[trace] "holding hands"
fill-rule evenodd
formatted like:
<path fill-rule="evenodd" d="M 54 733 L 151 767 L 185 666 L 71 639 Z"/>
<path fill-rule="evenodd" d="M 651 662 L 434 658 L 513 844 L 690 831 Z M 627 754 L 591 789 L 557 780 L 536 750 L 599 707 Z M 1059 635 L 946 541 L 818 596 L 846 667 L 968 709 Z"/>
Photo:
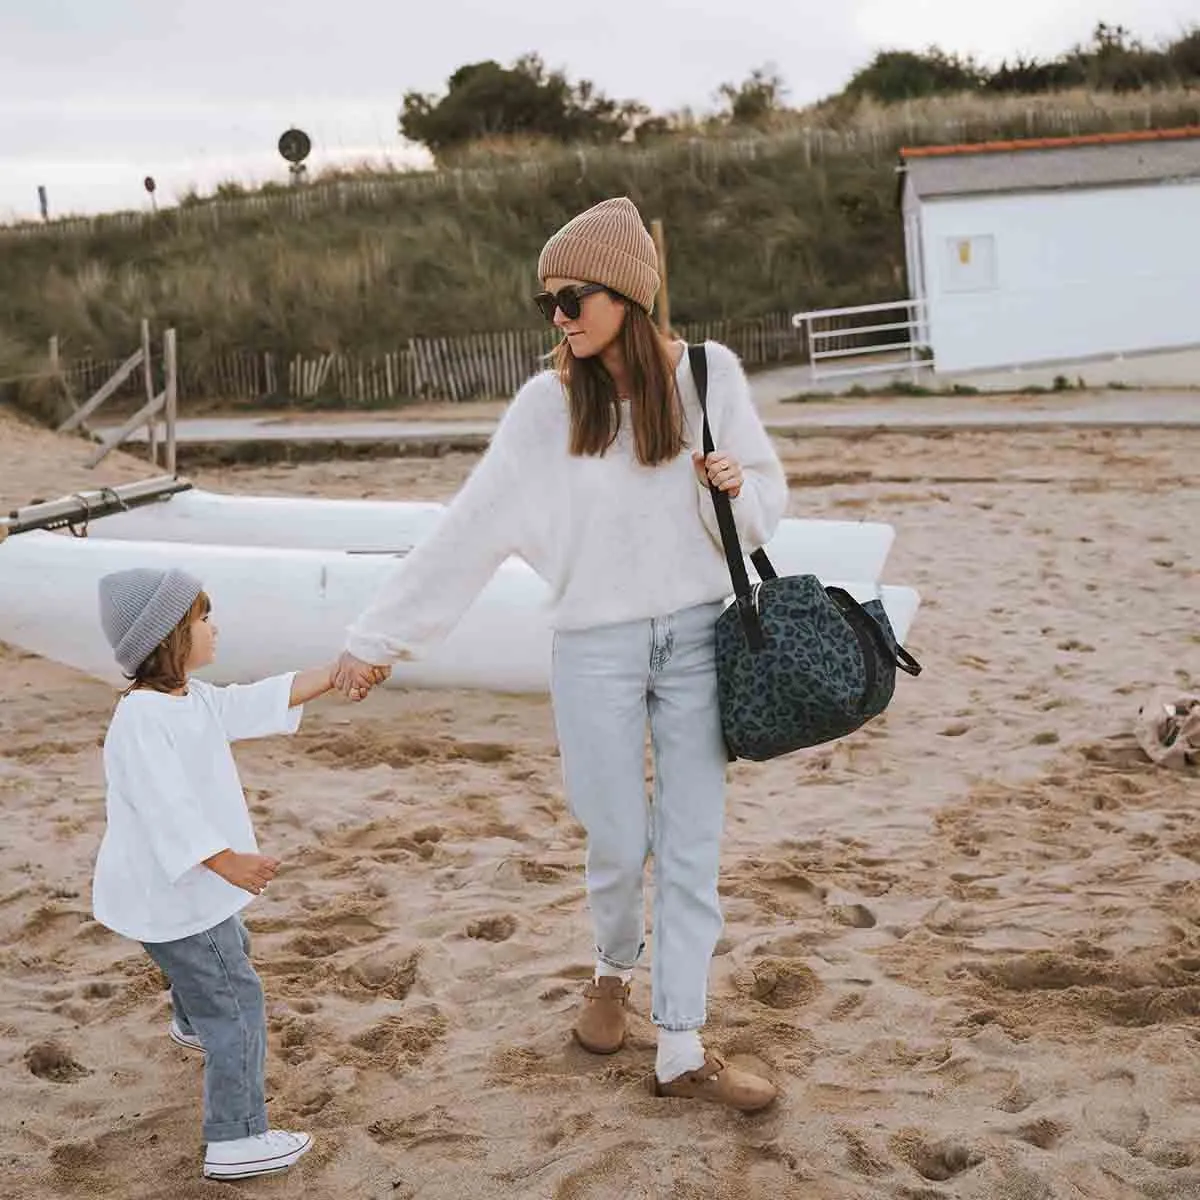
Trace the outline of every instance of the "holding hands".
<path fill-rule="evenodd" d="M 363 700 L 373 687 L 385 681 L 391 674 L 391 667 L 374 665 L 357 658 L 348 652 L 343 652 L 331 669 L 331 678 L 332 686 L 348 699 L 355 702 Z"/>

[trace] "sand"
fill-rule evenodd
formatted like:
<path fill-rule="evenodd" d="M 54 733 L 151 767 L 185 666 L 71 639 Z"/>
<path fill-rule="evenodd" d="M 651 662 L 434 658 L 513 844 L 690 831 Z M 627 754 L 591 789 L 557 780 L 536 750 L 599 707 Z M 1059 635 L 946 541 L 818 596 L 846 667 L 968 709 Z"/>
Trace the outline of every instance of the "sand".
<path fill-rule="evenodd" d="M 632 1041 L 612 1059 L 590 1058 L 569 1040 L 572 1008 L 591 963 L 578 829 L 564 808 L 547 700 L 461 692 L 378 692 L 363 706 L 315 702 L 298 737 L 248 744 L 237 751 L 261 843 L 286 862 L 270 893 L 246 909 L 271 1013 L 268 1088 L 274 1124 L 311 1130 L 317 1148 L 287 1176 L 231 1186 L 246 1197 L 429 1198 L 988 1198 L 1200 1197 L 1200 780 L 1147 764 L 1130 732 L 1139 697 L 1153 687 L 1199 688 L 1200 434 L 1150 431 L 803 438 L 783 442 L 795 514 L 888 519 L 899 533 L 887 575 L 926 594 L 909 646 L 926 664 L 885 717 L 844 742 L 767 764 L 732 767 L 722 886 L 727 925 L 712 972 L 710 1044 L 765 1068 L 783 1089 L 777 1106 L 754 1118 L 650 1095 L 653 1046 L 645 968 L 635 979 Z M 90 869 L 104 823 L 99 739 L 114 698 L 108 687 L 11 648 L 0 653 L 0 1080 L 0 1197 L 141 1199 L 211 1195 L 199 1176 L 201 1063 L 166 1039 L 167 995 L 143 953 L 90 921 Z M 470 458 L 207 471 L 197 481 L 230 491 L 444 498 L 463 481 Z M 5 505 L 98 482 L 80 466 L 84 445 L 0 420 L 0 499 Z M 133 459 L 114 456 L 99 473 L 110 483 L 149 473 Z"/>

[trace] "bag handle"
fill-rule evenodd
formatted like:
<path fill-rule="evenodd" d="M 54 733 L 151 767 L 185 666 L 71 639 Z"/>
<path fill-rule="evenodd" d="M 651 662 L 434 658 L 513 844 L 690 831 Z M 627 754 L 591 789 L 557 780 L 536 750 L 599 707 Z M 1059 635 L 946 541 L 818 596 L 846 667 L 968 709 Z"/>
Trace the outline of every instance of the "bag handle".
<path fill-rule="evenodd" d="M 860 617 L 860 624 L 867 629 L 884 659 L 892 659 L 897 668 L 914 677 L 919 676 L 923 669 L 921 665 L 910 653 L 897 643 L 894 650 L 889 644 L 879 623 L 850 593 L 843 588 L 831 585 L 825 589 L 844 612 L 852 611 Z M 852 622 L 852 625 L 858 633 L 858 625 Z"/>
<path fill-rule="evenodd" d="M 710 482 L 708 486 L 715 510 L 723 547 L 742 623 L 750 650 L 756 651 L 764 647 L 765 642 L 734 519 L 730 497 Z M 885 658 L 890 657 L 900 669 L 913 676 L 920 674 L 922 667 L 903 647 L 897 645 L 894 655 L 878 624 L 849 593 L 839 588 L 830 588 L 844 605 L 858 610 L 874 633 Z M 705 346 L 688 346 L 689 360 L 700 403 L 703 424 L 702 435 L 703 450 L 706 456 L 715 450 L 707 413 L 707 358 Z M 764 581 L 777 578 L 777 573 L 764 549 L 759 548 L 749 556 L 760 578 Z"/>

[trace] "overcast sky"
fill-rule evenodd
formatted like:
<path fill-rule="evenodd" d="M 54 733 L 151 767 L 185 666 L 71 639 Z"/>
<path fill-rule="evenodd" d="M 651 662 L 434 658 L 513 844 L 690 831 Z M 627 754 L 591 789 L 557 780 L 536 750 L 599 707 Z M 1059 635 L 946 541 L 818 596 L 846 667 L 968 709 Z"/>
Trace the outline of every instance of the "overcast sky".
<path fill-rule="evenodd" d="M 1086 38 L 1098 20 L 1125 24 L 1148 42 L 1173 37 L 1200 18 L 1200 0 L 721 0 L 601 0 L 593 4 L 521 0 L 287 0 L 0 0 L 0 221 L 37 216 L 37 184 L 47 186 L 52 215 L 145 205 L 142 177 L 153 174 L 167 203 L 192 186 L 207 192 L 223 179 L 286 181 L 286 167 L 273 148 L 280 132 L 293 122 L 311 133 L 313 168 L 344 161 L 412 161 L 413 151 L 397 136 L 397 113 L 406 90 L 441 91 L 448 75 L 463 63 L 492 58 L 506 64 L 532 50 L 574 79 L 589 78 L 612 97 L 644 100 L 655 110 L 711 108 L 720 83 L 741 80 L 756 66 L 772 62 L 786 80 L 791 104 L 804 104 L 834 92 L 880 48 L 923 48 L 931 43 L 990 62 L 1019 53 L 1049 57 Z"/>

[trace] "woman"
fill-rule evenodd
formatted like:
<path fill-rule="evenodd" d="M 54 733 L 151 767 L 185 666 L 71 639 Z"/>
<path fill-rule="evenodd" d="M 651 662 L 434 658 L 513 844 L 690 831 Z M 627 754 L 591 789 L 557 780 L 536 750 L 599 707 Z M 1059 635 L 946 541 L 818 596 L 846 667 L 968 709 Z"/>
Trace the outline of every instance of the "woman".
<path fill-rule="evenodd" d="M 700 454 L 701 411 L 684 344 L 660 336 L 649 316 L 660 283 L 655 247 L 633 203 L 621 197 L 606 201 L 574 218 L 548 241 L 539 259 L 539 308 L 562 334 L 554 366 L 523 386 L 500 423 L 488 450 L 432 534 L 399 564 L 351 630 L 336 682 L 352 699 L 363 696 L 385 665 L 421 652 L 449 632 L 508 554 L 522 556 L 551 586 L 555 634 L 551 690 L 568 804 L 587 833 L 587 885 L 598 959 L 574 1027 L 579 1043 L 596 1054 L 615 1053 L 625 1040 L 631 974 L 644 948 L 643 876 L 646 858 L 654 853 L 652 1018 L 659 1030 L 656 1076 L 659 1094 L 709 1099 L 749 1112 L 772 1102 L 774 1085 L 705 1051 L 698 1032 L 705 1023 L 708 968 L 722 926 L 717 887 L 727 761 L 719 719 L 714 658 L 714 624 L 731 589 L 708 484 L 729 494 L 743 546 L 758 547 L 770 538 L 787 504 L 785 476 L 752 403 L 740 364 L 729 349 L 710 343 L 708 406 L 717 452 Z M 647 803 L 643 765 L 648 720 L 656 769 L 653 804 Z"/>

